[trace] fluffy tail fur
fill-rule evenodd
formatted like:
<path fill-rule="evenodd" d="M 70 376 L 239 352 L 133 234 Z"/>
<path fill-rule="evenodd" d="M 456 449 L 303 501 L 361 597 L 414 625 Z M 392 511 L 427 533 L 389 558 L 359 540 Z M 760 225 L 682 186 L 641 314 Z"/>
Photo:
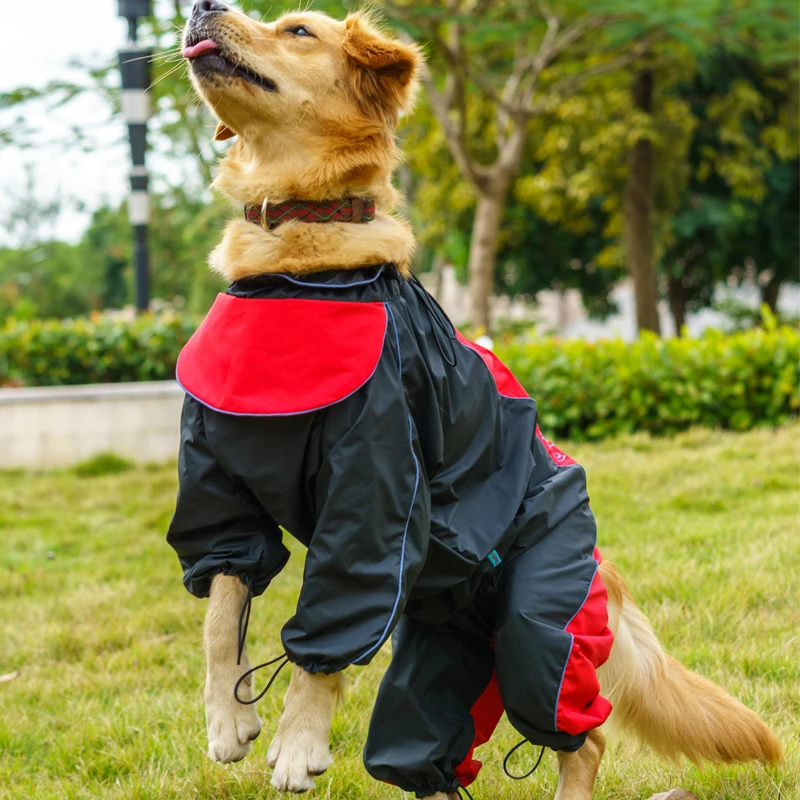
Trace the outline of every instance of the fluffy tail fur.
<path fill-rule="evenodd" d="M 615 707 L 611 719 L 615 725 L 631 732 L 661 755 L 672 760 L 683 754 L 698 765 L 703 759 L 715 762 L 741 762 L 754 760 L 769 764 L 782 759 L 782 746 L 770 729 L 752 712 L 713 683 L 688 670 L 664 653 L 647 619 L 635 605 L 628 589 L 614 566 L 605 560 L 600 567 L 600 573 L 609 595 L 609 624 L 616 638 L 609 661 L 598 671 L 603 693 Z"/>

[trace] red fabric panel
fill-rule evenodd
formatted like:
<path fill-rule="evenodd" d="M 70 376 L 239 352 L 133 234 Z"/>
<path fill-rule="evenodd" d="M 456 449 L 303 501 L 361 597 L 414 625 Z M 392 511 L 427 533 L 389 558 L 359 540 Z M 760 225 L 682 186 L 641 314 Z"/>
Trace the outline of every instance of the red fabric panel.
<path fill-rule="evenodd" d="M 460 343 L 476 352 L 484 362 L 495 380 L 498 391 L 501 395 L 512 398 L 529 398 L 528 394 L 507 366 L 491 351 L 465 338 L 461 333 L 457 331 L 457 338 Z M 544 437 L 537 424 L 536 434 L 557 466 L 575 465 L 577 462 L 555 445 Z"/>
<path fill-rule="evenodd" d="M 476 778 L 482 766 L 482 762 L 472 758 L 475 749 L 488 741 L 496 728 L 504 711 L 495 670 L 485 690 L 474 704 L 471 711 L 475 729 L 475 738 L 465 758 L 453 772 L 463 786 L 469 786 Z"/>
<path fill-rule="evenodd" d="M 387 326 L 387 313 L 383 304 L 299 299 L 245 299 L 221 294 L 198 329 L 181 352 L 177 367 L 177 380 L 186 391 L 207 406 L 226 413 L 249 415 L 286 415 L 306 412 L 336 403 L 354 392 L 371 378 L 381 356 Z"/>
<path fill-rule="evenodd" d="M 595 575 L 586 600 L 581 608 L 565 629 L 573 635 L 573 643 L 564 674 L 557 709 L 557 728 L 572 735 L 576 735 L 600 726 L 605 722 L 612 710 L 610 702 L 601 696 L 595 670 L 608 660 L 613 642 L 613 635 L 608 626 L 607 602 L 608 596 L 598 571 Z M 595 559 L 599 564 L 603 559 L 595 548 Z"/>
<path fill-rule="evenodd" d="M 557 466 L 575 465 L 577 462 L 565 453 L 557 446 L 545 438 L 537 425 L 536 428 L 536 435 L 537 437 L 545 447 L 547 451 Z"/>
<path fill-rule="evenodd" d="M 511 398 L 529 398 L 528 394 L 515 377 L 508 367 L 493 353 L 489 350 L 465 338 L 461 333 L 457 331 L 457 339 L 463 345 L 476 352 L 484 362 L 495 380 L 498 391 L 501 395 Z"/>

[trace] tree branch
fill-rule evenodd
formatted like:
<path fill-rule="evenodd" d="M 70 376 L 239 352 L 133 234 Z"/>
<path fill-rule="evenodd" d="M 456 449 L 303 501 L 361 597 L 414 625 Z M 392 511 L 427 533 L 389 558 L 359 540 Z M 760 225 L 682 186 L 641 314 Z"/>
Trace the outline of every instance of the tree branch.
<path fill-rule="evenodd" d="M 429 97 L 433 111 L 443 129 L 447 142 L 455 161 L 466 178 L 480 189 L 485 186 L 487 177 L 486 169 L 474 161 L 466 144 L 465 119 L 467 110 L 453 99 L 459 94 L 452 73 L 448 78 L 444 91 L 438 90 L 429 74 L 425 74 L 422 79 Z"/>
<path fill-rule="evenodd" d="M 634 62 L 640 58 L 650 49 L 654 40 L 651 38 L 643 40 L 630 50 L 612 59 L 556 81 L 552 86 L 548 87 L 546 94 L 538 98 L 536 102 L 531 102 L 526 108 L 526 113 L 531 116 L 541 113 L 551 102 L 558 102 L 578 91 L 588 80 L 616 71 Z"/>

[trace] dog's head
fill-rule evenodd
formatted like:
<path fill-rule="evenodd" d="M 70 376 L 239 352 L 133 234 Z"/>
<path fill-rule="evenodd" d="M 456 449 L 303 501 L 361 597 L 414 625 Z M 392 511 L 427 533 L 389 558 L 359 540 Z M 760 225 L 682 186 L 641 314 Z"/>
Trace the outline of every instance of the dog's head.
<path fill-rule="evenodd" d="M 217 140 L 238 136 L 251 159 L 280 158 L 284 163 L 309 164 L 309 160 L 339 158 L 348 154 L 353 165 L 362 159 L 353 156 L 381 139 L 392 140 L 400 112 L 409 107 L 413 101 L 421 59 L 418 47 L 384 36 L 365 12 L 353 13 L 343 23 L 318 12 L 290 13 L 269 24 L 261 23 L 214 0 L 198 0 L 184 32 L 184 49 L 194 86 L 220 121 L 216 135 Z M 394 162 L 393 144 L 385 144 L 388 159 Z"/>

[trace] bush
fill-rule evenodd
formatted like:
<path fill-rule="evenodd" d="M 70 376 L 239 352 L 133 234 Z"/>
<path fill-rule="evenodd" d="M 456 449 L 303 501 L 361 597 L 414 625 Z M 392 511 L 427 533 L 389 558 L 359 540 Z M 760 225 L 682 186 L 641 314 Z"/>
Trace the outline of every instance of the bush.
<path fill-rule="evenodd" d="M 144 315 L 133 320 L 97 314 L 93 316 L 66 320 L 33 320 L 22 322 L 11 320 L 0 331 L 0 385 L 48 386 L 93 383 L 157 380 L 174 378 L 178 353 L 198 325 L 196 319 L 171 313 Z"/>
<path fill-rule="evenodd" d="M 633 344 L 615 340 L 593 343 L 545 338 L 503 337 L 496 350 L 539 404 L 541 428 L 549 436 L 571 440 L 598 439 L 636 430 L 665 435 L 695 425 L 746 430 L 757 424 L 779 425 L 800 410 L 800 331 L 766 318 L 765 327 L 729 334 L 711 330 L 699 339 L 662 339 L 646 334 Z M 0 384 L 49 385 L 173 379 L 178 353 L 197 325 L 196 318 L 164 313 L 127 320 L 104 316 L 61 321 L 10 322 L 0 330 Z"/>
<path fill-rule="evenodd" d="M 73 469 L 76 475 L 82 478 L 90 478 L 117 474 L 131 470 L 134 466 L 133 462 L 118 455 L 112 452 L 98 454 L 75 465 Z"/>
<path fill-rule="evenodd" d="M 547 339 L 532 341 L 508 340 L 498 345 L 497 352 L 539 404 L 541 428 L 548 437 L 576 440 L 594 440 L 627 432 L 646 431 L 661 436 L 695 425 L 745 430 L 757 424 L 780 425 L 800 410 L 800 333 L 794 328 L 774 325 L 732 334 L 709 331 L 700 339 L 661 339 L 648 333 L 632 344 L 616 340 L 593 343 Z"/>

